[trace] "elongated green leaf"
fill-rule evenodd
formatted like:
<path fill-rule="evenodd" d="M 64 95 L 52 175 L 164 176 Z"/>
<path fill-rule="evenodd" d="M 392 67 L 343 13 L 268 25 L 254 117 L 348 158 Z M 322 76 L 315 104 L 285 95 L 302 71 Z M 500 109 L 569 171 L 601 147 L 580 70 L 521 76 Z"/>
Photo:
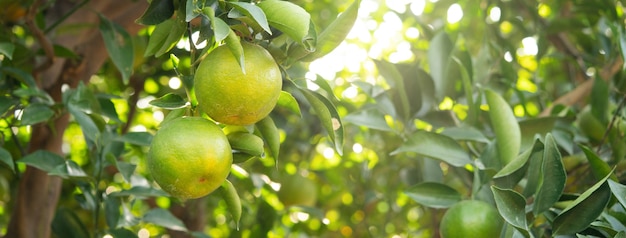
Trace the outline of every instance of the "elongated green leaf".
<path fill-rule="evenodd" d="M 183 108 L 183 107 L 187 106 L 187 101 L 180 96 L 176 94 L 170 93 L 167 94 L 159 98 L 153 100 L 149 102 L 149 104 L 154 106 L 172 110 L 173 109 Z"/>
<path fill-rule="evenodd" d="M 241 42 L 240 38 L 237 35 L 233 30 L 229 28 L 229 33 L 225 39 L 226 46 L 228 47 L 240 66 L 241 70 L 243 74 L 246 74 L 245 67 L 245 59 L 244 55 L 245 53 L 243 49 L 242 44 L 250 44 L 245 42 Z"/>
<path fill-rule="evenodd" d="M 300 117 L 301 117 L 301 113 L 298 102 L 297 101 L 290 92 L 283 91 L 282 90 L 277 103 L 277 106 L 283 107 L 296 114 Z"/>
<path fill-rule="evenodd" d="M 137 234 L 127 229 L 123 228 L 116 228 L 118 229 L 109 230 L 110 235 L 111 235 L 115 238 L 137 238 L 138 236 Z"/>
<path fill-rule="evenodd" d="M 307 39 L 306 38 L 309 31 L 310 21 L 310 14 L 301 7 L 293 3 L 287 1 L 273 0 L 267 0 L 261 2 L 257 5 L 265 14 L 270 25 L 281 31 L 290 37 L 295 41 L 304 44 Z"/>
<path fill-rule="evenodd" d="M 147 25 L 155 25 L 163 22 L 168 19 L 173 15 L 174 11 L 174 5 L 172 0 L 151 0 L 150 4 L 146 10 L 139 19 L 136 20 L 137 23 Z"/>
<path fill-rule="evenodd" d="M 610 91 L 608 83 L 603 80 L 594 80 L 593 87 L 592 86 L 591 96 L 589 97 L 592 115 L 596 118 L 600 120 L 603 125 L 608 125 L 608 120 L 609 92 Z"/>
<path fill-rule="evenodd" d="M 226 22 L 219 18 L 215 17 L 215 13 L 212 7 L 206 7 L 202 9 L 202 11 L 203 15 L 209 19 L 211 27 L 216 42 L 220 42 L 225 39 L 230 33 L 232 31 Z"/>
<path fill-rule="evenodd" d="M 89 115 L 73 106 L 73 104 L 68 105 L 68 110 L 73 117 L 80 126 L 86 139 L 95 142 L 100 135 L 100 130 L 96 124 Z"/>
<path fill-rule="evenodd" d="M 411 187 L 404 192 L 415 201 L 425 206 L 435 208 L 447 208 L 453 205 L 462 200 L 461 194 L 453 188 L 447 185 L 441 183 L 431 182 L 424 182 Z"/>
<path fill-rule="evenodd" d="M 269 115 L 267 117 L 256 123 L 255 125 L 257 129 L 260 133 L 267 144 L 270 152 L 273 157 L 278 161 L 280 149 L 280 135 L 278 129 L 275 124 L 273 120 Z"/>
<path fill-rule="evenodd" d="M 611 172 L 611 167 L 604 161 L 595 154 L 591 149 L 586 146 L 582 145 L 578 145 L 583 151 L 589 163 L 591 171 L 593 174 L 595 178 L 600 179 L 602 178 Z M 611 174 L 610 177 L 612 180 L 617 181 L 617 177 L 615 174 Z"/>
<path fill-rule="evenodd" d="M 37 89 L 37 85 L 32 75 L 20 69 L 6 66 L 4 66 L 0 68 L 0 72 L 11 76 L 19 80 L 30 88 Z"/>
<path fill-rule="evenodd" d="M 12 172 L 15 172 L 15 169 L 12 156 L 9 151 L 1 147 L 0 148 L 0 162 L 1 162 L 7 166 Z"/>
<path fill-rule="evenodd" d="M 454 90 L 455 85 L 455 81 L 450 81 L 451 78 L 447 76 L 451 62 L 451 58 L 454 48 L 454 44 L 446 33 L 443 31 L 435 35 L 431 41 L 428 50 L 428 59 L 431 78 L 432 76 L 435 88 L 435 97 L 440 100 L 446 96 L 451 95 Z"/>
<path fill-rule="evenodd" d="M 533 213 L 536 215 L 548 210 L 555 203 L 559 200 L 564 190 L 566 182 L 566 177 L 567 175 L 563 165 L 561 156 L 554 139 L 551 134 L 548 134 L 545 139 L 544 143 L 545 143 L 543 158 L 543 162 L 541 170 L 542 176 L 542 182 L 535 196 L 535 202 L 533 208 Z"/>
<path fill-rule="evenodd" d="M 116 167 L 117 167 L 120 173 L 126 181 L 130 183 L 131 181 L 132 174 L 133 174 L 137 166 L 136 164 L 129 163 L 121 161 L 120 161 L 116 163 Z"/>
<path fill-rule="evenodd" d="M 517 158 L 506 165 L 499 171 L 494 175 L 494 179 L 504 177 L 512 174 L 523 168 L 525 166 L 534 150 L 533 148 L 529 148 L 517 157 Z"/>
<path fill-rule="evenodd" d="M 455 141 L 449 137 L 432 132 L 422 131 L 418 131 L 413 134 L 397 149 L 390 153 L 393 155 L 405 152 L 414 152 L 420 155 L 440 160 L 457 167 L 461 167 L 466 165 L 472 163 L 467 152 Z"/>
<path fill-rule="evenodd" d="M 180 40 L 184 33 L 186 29 L 186 23 L 180 20 L 172 18 L 162 22 L 157 25 L 152 33 L 148 42 L 144 56 L 148 56 L 155 55 L 157 58 L 168 52 Z"/>
<path fill-rule="evenodd" d="M 521 145 L 520 150 L 525 150 L 533 145 L 536 136 L 543 138 L 545 137 L 547 133 L 551 132 L 558 118 L 556 117 L 542 117 L 540 118 L 536 118 L 524 120 L 519 122 L 519 125 L 521 133 Z"/>
<path fill-rule="evenodd" d="M 404 89 L 405 89 L 404 81 L 403 77 L 394 64 L 384 61 L 374 60 L 375 63 L 381 76 L 385 78 L 390 85 L 397 89 L 396 91 L 400 100 L 401 110 L 403 118 L 401 119 L 405 120 L 412 116 L 410 112 L 410 105 L 407 93 Z"/>
<path fill-rule="evenodd" d="M 228 2 L 228 3 L 233 5 L 235 9 L 247 16 L 253 19 L 255 23 L 259 25 L 263 30 L 270 34 L 272 34 L 271 30 L 269 26 L 268 20 L 265 14 L 261 8 L 255 5 L 249 3 L 241 2 Z"/>
<path fill-rule="evenodd" d="M 309 62 L 328 54 L 343 42 L 355 23 L 358 15 L 358 11 L 361 0 L 356 0 L 329 25 L 318 35 L 316 49 L 313 53 L 309 54 L 300 60 Z"/>
<path fill-rule="evenodd" d="M 543 177 L 542 167 L 543 165 L 544 143 L 537 138 L 534 145 L 534 152 L 530 156 L 528 163 L 527 176 L 526 174 L 527 181 L 522 194 L 526 197 L 534 196 L 537 192 L 542 183 Z"/>
<path fill-rule="evenodd" d="M 170 195 L 165 192 L 151 187 L 133 186 L 131 189 L 119 191 L 120 192 L 114 192 L 109 195 L 114 196 L 131 196 L 131 195 L 139 198 L 150 197 L 164 196 L 168 196 Z"/>
<path fill-rule="evenodd" d="M 583 230 L 589 226 L 603 212 L 609 201 L 611 196 L 611 191 L 607 182 L 608 179 L 612 173 L 610 173 L 578 197 L 572 204 L 567 207 L 557 216 L 553 222 L 554 235 L 569 235 Z"/>
<path fill-rule="evenodd" d="M 241 201 L 236 189 L 233 185 L 229 180 L 225 180 L 223 184 L 219 189 L 223 200 L 225 201 L 229 211 L 234 220 L 236 224 L 236 229 L 239 230 L 239 222 L 241 218 L 242 212 L 242 206 Z"/>
<path fill-rule="evenodd" d="M 112 61 L 121 74 L 124 84 L 127 84 L 130 77 L 133 71 L 134 52 L 132 39 L 129 33 L 122 27 L 118 24 L 108 20 L 107 18 L 100 14 L 99 13 L 100 21 L 99 28 L 105 44 L 105 47 Z"/>
<path fill-rule="evenodd" d="M 15 49 L 15 44 L 8 42 L 0 42 L 0 54 L 4 55 L 10 60 L 12 59 L 13 53 Z"/>
<path fill-rule="evenodd" d="M 339 115 L 334 105 L 327 99 L 318 93 L 305 88 L 297 87 L 300 91 L 305 97 L 311 105 L 317 114 L 322 123 L 323 127 L 325 128 L 334 144 L 336 150 L 341 156 L 343 152 L 344 134 L 344 128 Z"/>
<path fill-rule="evenodd" d="M 626 185 L 621 184 L 612 180 L 608 180 L 608 183 L 613 194 L 617 199 L 621 205 L 625 208 L 626 208 Z"/>
<path fill-rule="evenodd" d="M 84 181 L 91 181 L 93 178 L 87 175 L 77 163 L 71 160 L 65 160 L 64 163 L 57 166 L 53 169 L 50 171 L 48 171 L 48 174 L 52 176 L 58 176 L 64 179 L 70 179 Z"/>
<path fill-rule="evenodd" d="M 53 170 L 58 166 L 64 164 L 65 159 L 57 154 L 44 150 L 39 150 L 25 156 L 16 162 L 25 164 L 39 169 L 46 172 L 49 172 Z"/>
<path fill-rule="evenodd" d="M 489 143 L 489 141 L 482 132 L 477 129 L 473 127 L 446 127 L 440 134 L 448 136 L 455 140 L 460 141 L 471 141 L 485 143 Z"/>
<path fill-rule="evenodd" d="M 172 230 L 187 231 L 187 229 L 181 220 L 174 216 L 167 210 L 159 208 L 154 209 L 150 210 L 143 216 L 143 221 L 145 222 L 154 224 L 165 227 Z"/>
<path fill-rule="evenodd" d="M 486 90 L 485 94 L 489 108 L 489 115 L 493 129 L 495 132 L 498 152 L 502 165 L 505 165 L 516 158 L 520 150 L 521 142 L 521 133 L 520 128 L 511 108 L 505 100 L 500 95 L 495 92 L 490 90 Z"/>
<path fill-rule="evenodd" d="M 22 125 L 33 125 L 39 123 L 44 122 L 48 120 L 54 116 L 54 111 L 49 107 L 45 105 L 39 104 L 31 104 L 24 109 L 22 113 L 21 121 L 20 121 Z"/>
<path fill-rule="evenodd" d="M 363 110 L 354 112 L 344 117 L 344 122 L 350 123 L 361 126 L 364 126 L 368 128 L 385 131 L 393 131 L 391 127 L 386 122 L 383 114 L 376 108 L 371 108 Z"/>
<path fill-rule="evenodd" d="M 502 189 L 495 186 L 491 186 L 492 193 L 493 193 L 497 208 L 501 216 L 510 224 L 520 229 L 527 230 L 528 228 L 525 211 L 526 201 L 522 195 L 513 190 L 509 189 Z"/>
<path fill-rule="evenodd" d="M 142 146 L 150 146 L 151 140 L 152 142 L 153 135 L 147 132 L 129 132 L 116 139 L 118 141 L 125 142 L 131 144 Z"/>

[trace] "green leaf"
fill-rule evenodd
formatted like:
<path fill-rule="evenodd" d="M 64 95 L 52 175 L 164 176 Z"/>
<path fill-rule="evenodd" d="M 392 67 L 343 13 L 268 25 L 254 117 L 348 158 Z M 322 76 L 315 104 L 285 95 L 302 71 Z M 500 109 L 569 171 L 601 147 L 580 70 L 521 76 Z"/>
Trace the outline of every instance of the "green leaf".
<path fill-rule="evenodd" d="M 181 220 L 174 216 L 167 210 L 159 208 L 155 208 L 148 211 L 143 217 L 143 221 L 149 223 L 165 227 L 172 230 L 183 231 L 187 231 L 187 229 Z"/>
<path fill-rule="evenodd" d="M 13 53 L 15 49 L 15 44 L 8 42 L 0 42 L 0 54 L 2 54 L 6 56 L 9 60 L 12 60 Z"/>
<path fill-rule="evenodd" d="M 148 197 L 168 196 L 170 195 L 161 190 L 150 187 L 137 186 L 133 186 L 133 187 L 127 190 L 123 190 L 118 192 L 114 192 L 109 195 L 114 196 L 133 196 L 141 198 Z"/>
<path fill-rule="evenodd" d="M 233 5 L 236 10 L 253 19 L 255 23 L 259 25 L 263 30 L 270 34 L 272 34 L 271 30 L 269 26 L 268 20 L 265 14 L 261 8 L 255 5 L 249 3 L 241 2 L 227 2 L 232 5 Z"/>
<path fill-rule="evenodd" d="M 611 167 L 604 161 L 595 154 L 591 149 L 586 146 L 582 145 L 578 145 L 583 151 L 589 163 L 591 171 L 596 179 L 601 179 L 612 171 Z M 616 175 L 611 173 L 610 178 L 615 181 L 619 181 Z"/>
<path fill-rule="evenodd" d="M 394 131 L 387 123 L 385 119 L 385 115 L 380 112 L 377 108 L 369 108 L 363 110 L 352 112 L 354 113 L 349 114 L 343 118 L 343 122 L 351 123 L 360 126 L 364 126 L 368 128 L 384 131 Z"/>
<path fill-rule="evenodd" d="M 611 192 L 607 180 L 613 172 L 611 172 L 582 194 L 567 207 L 554 219 L 552 227 L 555 235 L 567 235 L 579 232 L 586 228 L 601 215 L 610 200 Z"/>
<path fill-rule="evenodd" d="M 454 140 L 449 137 L 439 134 L 421 130 L 414 133 L 397 149 L 390 153 L 394 155 L 404 152 L 414 152 L 420 155 L 440 160 L 456 167 L 461 167 L 472 163 L 467 152 Z"/>
<path fill-rule="evenodd" d="M 120 209 L 121 204 L 121 200 L 119 197 L 107 196 L 106 196 L 103 203 L 104 207 L 105 220 L 106 220 L 108 227 L 113 228 L 117 228 L 118 223 L 121 216 L 122 215 Z"/>
<path fill-rule="evenodd" d="M 541 148 L 537 148 L 535 145 L 533 148 L 529 148 L 522 153 L 517 158 L 506 165 L 494 175 L 494 179 L 505 177 L 510 175 L 518 171 L 524 167 L 528 161 L 530 157 L 533 152 L 537 152 L 537 149 L 540 151 L 544 148 L 543 147 L 542 145 Z"/>
<path fill-rule="evenodd" d="M 38 150 L 34 152 L 25 156 L 16 162 L 23 163 L 30 166 L 37 168 L 43 171 L 48 172 L 53 171 L 56 167 L 60 165 L 64 165 L 65 159 L 59 155 L 45 150 Z"/>
<path fill-rule="evenodd" d="M 528 228 L 525 211 L 526 201 L 522 195 L 513 190 L 509 189 L 502 189 L 495 186 L 491 186 L 492 193 L 493 193 L 497 208 L 501 216 L 510 224 L 520 229 L 527 230 Z"/>
<path fill-rule="evenodd" d="M 96 124 L 89 115 L 78 109 L 71 104 L 68 106 L 68 110 L 73 117 L 80 126 L 86 139 L 95 142 L 100 135 L 100 130 Z"/>
<path fill-rule="evenodd" d="M 64 179 L 72 179 L 77 180 L 88 181 L 92 180 L 92 177 L 89 177 L 82 169 L 77 163 L 71 160 L 65 160 L 64 163 L 57 166 L 52 170 L 47 172 L 49 175 L 54 176 L 58 176 Z"/>
<path fill-rule="evenodd" d="M 149 104 L 158 107 L 172 110 L 173 109 L 183 108 L 183 107 L 187 106 L 187 102 L 185 99 L 178 95 L 173 93 L 169 93 L 159 98 L 153 100 L 149 102 Z"/>
<path fill-rule="evenodd" d="M 225 180 L 222 186 L 219 187 L 220 193 L 222 198 L 225 202 L 232 217 L 236 224 L 236 229 L 239 230 L 239 222 L 241 218 L 242 212 L 242 206 L 241 201 L 236 189 L 233 185 L 229 180 Z"/>
<path fill-rule="evenodd" d="M 450 137 L 455 140 L 460 141 L 471 141 L 483 143 L 489 143 L 489 140 L 485 137 L 483 133 L 477 129 L 473 127 L 447 127 L 440 133 L 449 137 Z"/>
<path fill-rule="evenodd" d="M 610 186 L 611 191 L 616 198 L 623 207 L 626 208 L 626 185 L 621 184 L 612 180 L 608 180 L 609 188 Z"/>
<path fill-rule="evenodd" d="M 173 15 L 174 11 L 174 5 L 172 0 L 151 0 L 150 4 L 146 10 L 139 19 L 136 20 L 137 23 L 147 25 L 155 25 L 163 22 L 169 19 Z"/>
<path fill-rule="evenodd" d="M 225 39 L 230 33 L 232 31 L 226 22 L 219 18 L 215 17 L 215 13 L 212 7 L 206 7 L 202 9 L 202 11 L 203 15 L 208 18 L 210 22 L 211 28 L 213 31 L 214 37 L 216 42 L 220 42 Z"/>
<path fill-rule="evenodd" d="M 277 103 L 278 106 L 283 107 L 296 114 L 300 117 L 301 117 L 301 112 L 297 100 L 293 97 L 291 93 L 282 90 Z"/>
<path fill-rule="evenodd" d="M 38 104 L 30 104 L 23 110 L 21 118 L 21 125 L 33 125 L 39 123 L 44 122 L 48 120 L 54 116 L 54 111 L 46 105 Z"/>
<path fill-rule="evenodd" d="M 591 95 L 589 97 L 592 115 L 596 118 L 600 120 L 603 125 L 608 125 L 608 115 L 609 97 L 610 99 L 609 93 L 610 89 L 608 84 L 603 80 L 594 80 L 593 86 L 591 91 Z"/>
<path fill-rule="evenodd" d="M 34 88 L 34 89 L 38 88 L 38 87 L 32 75 L 20 69 L 11 67 L 3 66 L 4 67 L 0 67 L 0 72 L 11 76 L 19 80 L 30 88 Z"/>
<path fill-rule="evenodd" d="M 255 124 L 256 128 L 259 132 L 265 141 L 268 147 L 271 154 L 276 161 L 279 157 L 280 147 L 280 135 L 278 129 L 270 116 L 268 116 L 263 119 Z"/>
<path fill-rule="evenodd" d="M 198 4 L 202 3 L 204 1 L 192 0 L 186 0 L 185 9 L 185 21 L 188 22 L 192 21 L 192 20 L 198 16 L 199 16 L 199 13 L 200 9 Z"/>
<path fill-rule="evenodd" d="M 428 59 L 430 71 L 430 74 L 433 80 L 435 88 L 435 97 L 439 100 L 443 99 L 445 96 L 449 96 L 453 94 L 455 85 L 455 80 L 458 80 L 447 76 L 451 64 L 453 49 L 454 51 L 454 42 L 452 42 L 446 32 L 442 31 L 434 36 L 428 48 Z"/>
<path fill-rule="evenodd" d="M 565 187 L 567 174 L 564 167 L 561 156 L 554 139 L 551 134 L 548 134 L 545 139 L 543 159 L 542 168 L 541 166 L 542 182 L 535 196 L 535 200 L 533 208 L 533 213 L 537 215 L 549 209 L 558 201 L 562 194 Z"/>
<path fill-rule="evenodd" d="M 150 146 L 153 136 L 153 135 L 147 132 L 128 132 L 115 140 L 135 145 L 144 146 Z"/>
<path fill-rule="evenodd" d="M 387 82 L 395 88 L 399 98 L 400 98 L 400 104 L 402 112 L 402 120 L 407 120 L 411 115 L 410 105 L 407 93 L 404 89 L 405 89 L 404 80 L 402 75 L 394 64 L 384 61 L 374 60 L 380 75 L 385 78 Z"/>
<path fill-rule="evenodd" d="M 521 143 L 520 150 L 525 150 L 533 145 L 536 135 L 543 139 L 547 133 L 551 132 L 554 127 L 555 123 L 558 118 L 556 117 L 541 117 L 539 118 L 535 118 L 524 120 L 519 122 L 519 126 L 521 134 Z"/>
<path fill-rule="evenodd" d="M 303 61 L 309 62 L 321 57 L 329 53 L 342 43 L 352 28 L 357 19 L 360 0 L 356 0 L 329 25 L 325 27 L 323 31 L 318 35 L 317 40 L 316 51 L 301 59 Z"/>
<path fill-rule="evenodd" d="M 0 117 L 1 117 L 10 109 L 14 106 L 18 104 L 18 102 L 9 97 L 6 97 L 0 96 Z"/>
<path fill-rule="evenodd" d="M 520 128 L 511 108 L 505 100 L 500 95 L 495 92 L 490 90 L 486 90 L 485 94 L 489 108 L 489 115 L 493 129 L 495 132 L 498 152 L 502 165 L 505 165 L 516 158 L 520 150 L 521 142 L 521 133 Z"/>
<path fill-rule="evenodd" d="M 184 34 L 186 29 L 186 23 L 180 20 L 172 18 L 162 22 L 157 25 L 151 35 L 144 55 L 145 57 L 153 55 L 159 57 L 166 53 L 176 45 Z"/>
<path fill-rule="evenodd" d="M 233 30 L 229 28 L 229 33 L 226 38 L 225 41 L 227 47 L 228 47 L 240 66 L 241 70 L 243 74 L 246 74 L 245 67 L 245 57 L 244 55 L 245 53 L 243 49 L 242 44 L 249 44 L 247 43 L 243 43 L 237 35 Z"/>
<path fill-rule="evenodd" d="M 461 194 L 453 188 L 447 185 L 441 183 L 431 182 L 425 182 L 413 186 L 407 189 L 404 193 L 415 201 L 425 206 L 435 208 L 447 208 L 453 205 L 462 200 Z"/>
<path fill-rule="evenodd" d="M 306 37 L 309 31 L 310 21 L 310 14 L 301 7 L 293 3 L 287 1 L 273 0 L 261 1 L 257 6 L 258 6 L 265 14 L 270 25 L 281 31 L 298 43 L 304 44 L 307 39 Z"/>
<path fill-rule="evenodd" d="M 136 164 L 133 164 L 121 161 L 116 162 L 116 166 L 120 173 L 126 181 L 130 183 L 131 181 L 132 174 L 133 174 L 137 166 Z"/>
<path fill-rule="evenodd" d="M 99 13 L 100 21 L 99 28 L 105 44 L 105 47 L 112 61 L 121 74 L 124 84 L 127 84 L 133 71 L 134 52 L 132 39 L 129 33 L 122 27 L 118 24 L 108 20 L 107 18 L 100 14 Z"/>
<path fill-rule="evenodd" d="M 50 224 L 53 234 L 57 237 L 77 238 L 92 237 L 85 225 L 79 217 L 75 214 L 73 210 L 69 208 L 62 207 L 57 209 L 51 224 Z"/>
<path fill-rule="evenodd" d="M 12 156 L 9 151 L 1 147 L 0 148 L 0 162 L 1 162 L 7 166 L 12 172 L 15 172 L 15 169 Z"/>
<path fill-rule="evenodd" d="M 327 99 L 318 93 L 305 88 L 297 87 L 311 105 L 317 114 L 323 126 L 328 133 L 332 142 L 334 143 L 336 151 L 341 155 L 343 154 L 344 132 L 344 128 L 339 115 L 334 105 Z"/>

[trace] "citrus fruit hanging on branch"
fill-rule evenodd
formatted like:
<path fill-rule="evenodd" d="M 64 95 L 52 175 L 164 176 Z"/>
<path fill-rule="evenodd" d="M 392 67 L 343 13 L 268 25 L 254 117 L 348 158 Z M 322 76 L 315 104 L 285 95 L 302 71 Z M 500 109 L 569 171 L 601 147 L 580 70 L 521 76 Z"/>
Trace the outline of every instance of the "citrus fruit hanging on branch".
<path fill-rule="evenodd" d="M 500 233 L 503 226 L 504 222 L 495 207 L 485 202 L 476 200 L 466 200 L 457 203 L 448 209 L 442 218 L 440 228 L 441 237 L 445 238 L 466 237 L 500 237 Z"/>
<path fill-rule="evenodd" d="M 262 46 L 241 41 L 244 57 L 244 72 L 234 55 L 226 45 L 219 46 L 207 55 L 198 66 L 195 76 L 195 89 L 199 109 L 216 121 L 224 124 L 237 125 L 251 125 L 266 117 L 276 105 L 282 88 L 282 78 L 280 70 L 272 57 Z"/>
<path fill-rule="evenodd" d="M 232 160 L 232 151 L 227 138 L 219 127 L 213 122 L 204 118 L 196 117 L 182 117 L 165 123 L 158 131 L 151 142 L 149 156 L 147 160 L 147 166 L 153 177 L 163 190 L 175 197 L 182 199 L 190 199 L 202 197 L 209 194 L 223 184 L 230 171 Z"/>

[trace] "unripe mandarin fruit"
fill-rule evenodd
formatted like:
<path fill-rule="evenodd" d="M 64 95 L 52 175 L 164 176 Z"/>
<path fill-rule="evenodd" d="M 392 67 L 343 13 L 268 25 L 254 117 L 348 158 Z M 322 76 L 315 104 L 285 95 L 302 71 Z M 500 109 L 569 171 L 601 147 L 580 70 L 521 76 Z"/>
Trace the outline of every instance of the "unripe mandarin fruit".
<path fill-rule="evenodd" d="M 503 226 L 504 222 L 495 207 L 485 202 L 476 200 L 466 200 L 457 203 L 448 209 L 442 218 L 440 225 L 440 233 L 443 238 L 472 237 L 500 237 L 501 230 Z"/>
<path fill-rule="evenodd" d="M 232 151 L 227 138 L 222 131 L 215 123 L 204 118 L 196 117 L 182 117 L 165 123 L 157 132 L 151 143 L 147 166 L 153 177 L 163 190 L 175 197 L 183 199 L 190 199 L 202 197 L 209 194 L 223 184 L 230 171 L 232 160 Z"/>
<path fill-rule="evenodd" d="M 255 123 L 267 116 L 275 106 L 279 98 L 282 86 L 282 78 L 280 70 L 272 57 L 263 47 L 250 43 L 242 42 L 244 57 L 245 75 L 235 57 L 228 47 L 224 45 L 218 47 L 208 54 L 198 67 L 195 76 L 195 91 L 199 109 L 216 121 L 224 124 L 237 125 L 250 125 Z"/>

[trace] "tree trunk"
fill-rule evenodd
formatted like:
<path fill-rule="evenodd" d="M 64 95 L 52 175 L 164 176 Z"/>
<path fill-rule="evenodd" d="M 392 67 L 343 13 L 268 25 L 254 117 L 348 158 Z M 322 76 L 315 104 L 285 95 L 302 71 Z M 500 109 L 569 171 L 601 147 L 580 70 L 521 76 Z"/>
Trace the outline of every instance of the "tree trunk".
<path fill-rule="evenodd" d="M 56 59 L 49 68 L 35 76 L 42 88 L 57 102 L 61 102 L 61 85 L 66 84 L 72 87 L 82 81 L 87 83 L 91 76 L 96 73 L 108 57 L 107 53 L 97 27 L 99 21 L 96 12 L 100 13 L 124 27 L 130 34 L 134 34 L 142 27 L 134 23 L 147 6 L 147 1 L 143 0 L 137 1 L 91 1 L 66 19 L 57 29 L 74 24 L 91 24 L 93 28 L 87 29 L 80 27 L 80 31 L 74 32 L 66 30 L 52 38 L 51 36 L 47 36 L 51 41 L 75 51 L 81 58 L 78 62 L 71 62 L 64 59 Z M 10 223 L 7 229 L 6 237 L 25 237 L 30 238 L 51 237 L 50 225 L 55 213 L 60 194 L 62 180 L 57 177 L 51 177 L 44 172 L 32 167 L 28 167 L 21 178 Z M 40 124 L 33 127 L 28 151 L 31 152 L 43 149 L 63 156 L 62 152 L 63 134 L 69 122 L 69 115 L 65 113 L 54 120 L 51 126 Z M 54 6 L 48 9 L 46 18 L 49 25 L 71 10 L 77 3 L 71 0 L 60 0 L 54 2 Z"/>

